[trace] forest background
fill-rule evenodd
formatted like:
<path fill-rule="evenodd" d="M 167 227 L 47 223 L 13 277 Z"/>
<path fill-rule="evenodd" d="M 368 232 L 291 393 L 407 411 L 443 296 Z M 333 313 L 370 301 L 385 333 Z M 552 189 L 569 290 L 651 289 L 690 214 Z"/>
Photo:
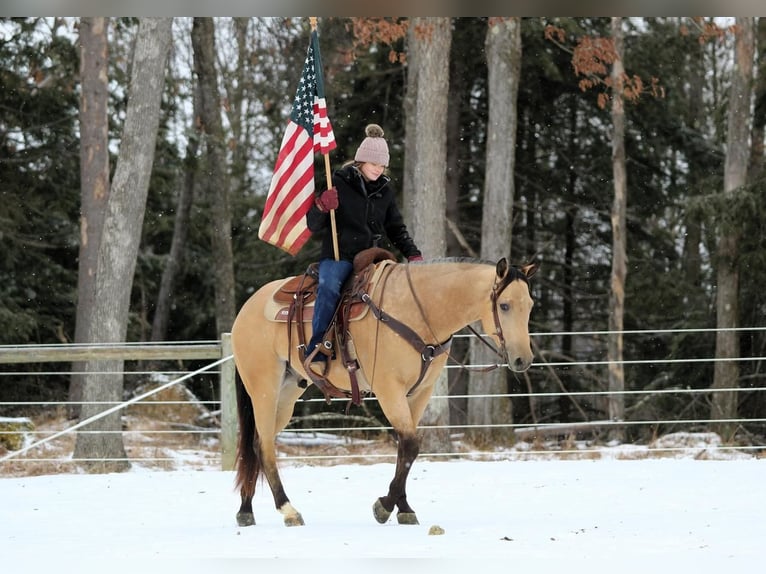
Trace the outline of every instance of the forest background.
<path fill-rule="evenodd" d="M 585 362 L 574 368 L 534 369 L 521 377 L 495 373 L 493 385 L 512 394 L 534 390 L 568 391 L 621 389 L 751 388 L 754 392 L 724 393 L 729 403 L 717 403 L 714 395 L 624 399 L 619 418 L 676 416 L 718 419 L 765 418 L 762 365 L 766 267 L 763 166 L 766 117 L 766 19 L 672 18 L 321 18 L 319 28 L 328 108 L 338 145 L 330 160 L 335 168 L 352 156 L 368 122 L 383 125 L 391 150 L 390 170 L 412 233 L 427 258 L 449 256 L 538 261 L 543 265 L 533 282 L 532 332 L 565 334 L 536 341 L 538 360 Z M 308 18 L 173 18 L 158 111 L 143 203 L 120 213 L 121 220 L 141 225 L 131 278 L 124 338 L 129 341 L 217 341 L 245 299 L 267 281 L 301 272 L 318 257 L 319 244 L 313 240 L 294 258 L 256 238 L 260 215 L 307 48 Z M 82 288 L 83 238 L 95 229 L 82 226 L 89 181 L 83 140 L 94 126 L 81 103 L 87 74 L 82 49 L 84 28 L 102 41 L 106 140 L 102 193 L 94 210 L 104 212 L 116 182 L 128 189 L 134 174 L 123 154 L 143 18 L 8 18 L 0 20 L 0 301 L 0 345 L 51 344 L 87 340 L 77 327 L 92 310 Z M 615 418 L 608 398 L 573 399 L 564 395 L 544 402 L 513 401 L 513 418 L 563 422 Z M 78 398 L 76 376 L 24 376 L 4 378 L 0 401 Z M 450 393 L 487 391 L 464 371 L 453 370 L 447 384 Z M 766 425 L 758 422 L 717 428 L 728 441 L 765 433 Z M 753 357 L 724 369 L 709 361 L 673 363 L 673 358 Z M 202 377 L 189 384 L 204 399 L 217 395 L 215 380 Z M 450 422 L 471 420 L 469 403 L 450 400 Z M 625 355 L 643 360 L 618 373 L 602 363 Z M 622 439 L 636 440 L 657 429 L 629 429 Z M 619 106 L 624 112 L 623 148 L 618 147 Z M 317 187 L 322 187 L 324 163 L 317 157 Z M 722 277 L 730 299 L 720 308 Z M 624 250 L 622 274 L 614 264 L 619 250 Z M 622 197 L 617 175 L 623 152 Z M 456 353 L 467 358 L 468 347 L 459 343 Z M 127 394 L 139 381 L 126 378 Z"/>

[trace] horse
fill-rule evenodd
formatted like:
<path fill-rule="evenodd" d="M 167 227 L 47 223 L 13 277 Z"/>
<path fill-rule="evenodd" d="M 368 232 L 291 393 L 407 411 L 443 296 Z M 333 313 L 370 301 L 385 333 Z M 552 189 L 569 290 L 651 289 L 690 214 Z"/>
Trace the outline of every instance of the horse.
<path fill-rule="evenodd" d="M 419 452 L 418 425 L 432 393 L 436 381 L 449 356 L 449 344 L 454 334 L 478 321 L 508 368 L 515 373 L 527 370 L 533 361 L 528 324 L 533 302 L 528 281 L 538 269 L 537 262 L 513 267 L 504 257 L 494 264 L 476 260 L 454 259 L 407 263 L 379 262 L 383 269 L 372 292 L 363 292 L 359 299 L 367 310 L 360 318 L 346 322 L 363 391 L 374 395 L 393 430 L 398 444 L 395 471 L 387 492 L 373 503 L 373 514 L 378 523 L 385 524 L 396 507 L 399 524 L 418 524 L 416 513 L 407 501 L 406 486 L 409 471 Z M 275 506 L 287 527 L 304 525 L 304 519 L 287 496 L 277 467 L 276 438 L 292 418 L 294 406 L 309 384 L 318 384 L 304 366 L 305 350 L 296 345 L 298 330 L 306 325 L 280 322 L 268 315 L 273 311 L 274 294 L 287 279 L 280 279 L 262 286 L 243 304 L 232 326 L 231 341 L 236 370 L 239 428 L 234 489 L 239 488 L 242 503 L 236 516 L 239 527 L 255 525 L 252 502 L 258 477 L 265 476 L 271 489 Z M 325 376 L 331 387 L 350 397 L 351 384 L 345 363 L 333 358 Z"/>

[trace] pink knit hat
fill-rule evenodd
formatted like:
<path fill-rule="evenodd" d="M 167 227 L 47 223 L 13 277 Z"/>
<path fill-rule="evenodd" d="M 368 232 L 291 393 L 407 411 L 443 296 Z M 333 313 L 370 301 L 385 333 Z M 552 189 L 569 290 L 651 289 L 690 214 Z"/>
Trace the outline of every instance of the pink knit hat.
<path fill-rule="evenodd" d="M 361 163 L 367 162 L 381 165 L 388 166 L 389 162 L 389 151 L 386 141 L 383 137 L 384 133 L 383 129 L 377 124 L 368 124 L 365 129 L 366 138 L 362 142 L 356 152 L 354 160 Z"/>

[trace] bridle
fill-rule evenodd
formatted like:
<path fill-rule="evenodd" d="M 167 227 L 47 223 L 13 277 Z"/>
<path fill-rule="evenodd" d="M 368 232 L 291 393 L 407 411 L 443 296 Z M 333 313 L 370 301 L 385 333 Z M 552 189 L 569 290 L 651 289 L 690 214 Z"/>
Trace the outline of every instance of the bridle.
<path fill-rule="evenodd" d="M 508 358 L 504 335 L 498 312 L 498 298 L 509 284 L 517 279 L 522 280 L 528 285 L 527 277 L 522 273 L 513 267 L 509 267 L 508 272 L 500 281 L 496 281 L 490 295 L 495 332 L 500 344 L 500 349 L 497 349 L 492 343 L 488 341 L 470 325 L 466 327 L 503 362 L 508 364 Z M 499 368 L 501 364 L 497 364 L 475 370 L 481 372 L 490 371 Z M 450 358 L 464 368 L 468 368 L 464 364 L 456 360 L 450 354 Z"/>
<path fill-rule="evenodd" d="M 523 280 L 528 286 L 528 280 L 525 274 L 513 267 L 509 267 L 504 277 L 494 283 L 490 296 L 495 332 L 500 344 L 500 350 L 479 333 L 469 324 L 467 328 L 500 359 L 500 363 L 481 368 L 470 368 L 478 372 L 486 372 L 494 370 L 500 367 L 502 362 L 508 364 L 508 358 L 504 336 L 498 310 L 498 299 L 507 286 L 517 279 Z M 409 271 L 409 266 L 405 266 L 406 274 L 411 292 L 423 320 L 434 338 L 435 337 L 413 286 Z M 468 369 L 469 367 L 452 355 L 447 344 L 446 352 L 449 358 L 463 369 Z"/>
<path fill-rule="evenodd" d="M 420 335 L 407 325 L 383 311 L 380 307 L 373 302 L 370 294 L 361 290 L 357 295 L 361 301 L 367 305 L 379 323 L 385 324 L 411 345 L 419 353 L 421 362 L 419 378 L 409 390 L 407 396 L 411 395 L 420 384 L 432 362 L 437 356 L 445 354 L 463 369 L 469 368 L 450 353 L 452 339 L 451 335 L 446 341 L 431 343 L 426 343 Z M 496 348 L 469 325 L 467 327 L 479 340 L 493 351 L 503 362 L 508 363 L 508 359 L 505 343 L 505 339 L 498 311 L 498 299 L 507 286 L 517 278 L 528 284 L 527 276 L 514 267 L 509 267 L 508 271 L 502 279 L 494 283 L 490 298 L 496 335 L 500 343 L 502 351 Z M 413 298 L 433 340 L 437 340 L 414 288 L 409 270 L 409 265 L 405 265 L 404 269 Z M 490 371 L 501 367 L 499 363 L 482 368 L 470 368 L 478 372 Z M 390 273 L 383 278 L 381 286 L 381 301 L 389 277 Z"/>

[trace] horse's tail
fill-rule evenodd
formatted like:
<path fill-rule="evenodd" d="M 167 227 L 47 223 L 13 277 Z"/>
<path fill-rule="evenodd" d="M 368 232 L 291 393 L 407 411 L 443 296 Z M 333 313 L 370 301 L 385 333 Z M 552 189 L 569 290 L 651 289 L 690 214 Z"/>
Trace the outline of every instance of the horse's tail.
<path fill-rule="evenodd" d="M 236 469 L 235 488 L 239 488 L 243 499 L 251 499 L 254 495 L 256 483 L 261 471 L 259 438 L 255 426 L 254 413 L 251 400 L 247 392 L 237 369 L 235 368 L 236 389 L 239 424 L 239 433 L 236 456 Z"/>

